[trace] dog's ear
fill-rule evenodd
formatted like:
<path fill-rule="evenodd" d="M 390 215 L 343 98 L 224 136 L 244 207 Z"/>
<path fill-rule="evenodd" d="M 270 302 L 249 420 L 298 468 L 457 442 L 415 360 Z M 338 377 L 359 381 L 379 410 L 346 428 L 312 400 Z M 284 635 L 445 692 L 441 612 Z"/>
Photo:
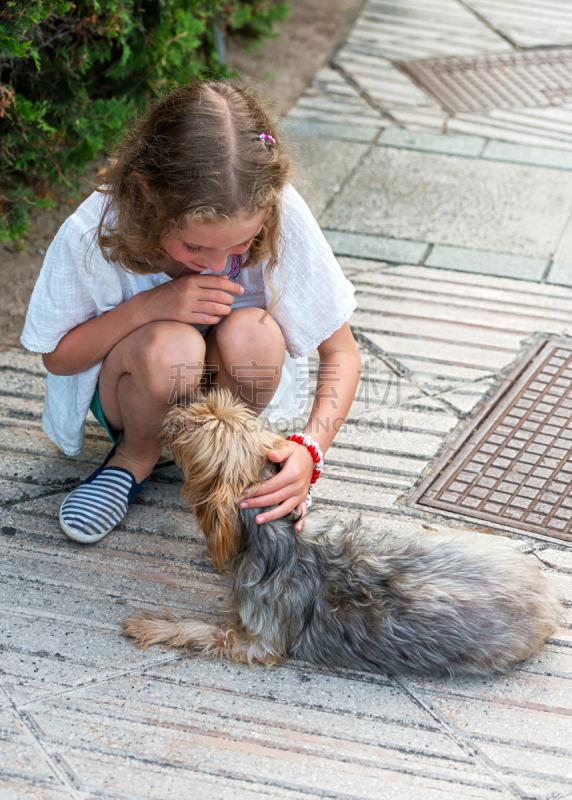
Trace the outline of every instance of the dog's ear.
<path fill-rule="evenodd" d="M 210 515 L 208 520 L 196 509 L 197 518 L 203 530 L 209 530 L 209 536 L 206 540 L 211 557 L 212 564 L 216 570 L 221 571 L 230 563 L 240 549 L 241 541 L 240 529 L 237 514 L 233 519 L 215 508 Z"/>
<path fill-rule="evenodd" d="M 281 446 L 284 441 L 281 437 L 265 429 L 252 411 L 232 397 L 230 392 L 222 389 L 194 402 L 184 402 L 172 408 L 165 417 L 162 431 L 163 441 L 169 445 L 176 463 L 182 470 L 186 478 L 182 493 L 193 508 L 211 550 L 213 565 L 219 570 L 234 557 L 240 548 L 242 537 L 242 526 L 238 517 L 239 503 L 245 492 L 255 491 L 263 479 L 262 475 L 269 451 Z"/>
<path fill-rule="evenodd" d="M 213 565 L 219 572 L 234 558 L 241 546 L 242 536 L 237 504 L 236 499 L 228 486 L 219 478 L 213 482 L 209 496 L 202 502 L 194 505 L 194 512 L 207 541 Z M 183 495 L 187 494 L 183 486 Z"/>

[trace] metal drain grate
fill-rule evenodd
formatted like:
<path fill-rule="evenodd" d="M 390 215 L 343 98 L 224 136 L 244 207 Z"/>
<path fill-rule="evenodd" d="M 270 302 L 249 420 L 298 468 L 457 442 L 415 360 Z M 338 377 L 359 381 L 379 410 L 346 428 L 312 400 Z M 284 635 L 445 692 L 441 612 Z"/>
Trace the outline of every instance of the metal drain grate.
<path fill-rule="evenodd" d="M 514 52 L 469 58 L 456 57 L 410 61 L 396 61 L 396 65 L 433 96 L 451 113 L 471 113 L 502 109 L 559 105 L 572 99 L 572 47 L 564 47 L 524 52 Z"/>
<path fill-rule="evenodd" d="M 437 509 L 457 518 L 486 522 L 501 529 L 531 533 L 572 542 L 572 340 L 547 339 L 531 351 L 478 415 L 458 442 L 440 460 L 431 474 L 408 500 L 408 505 L 423 510 Z"/>

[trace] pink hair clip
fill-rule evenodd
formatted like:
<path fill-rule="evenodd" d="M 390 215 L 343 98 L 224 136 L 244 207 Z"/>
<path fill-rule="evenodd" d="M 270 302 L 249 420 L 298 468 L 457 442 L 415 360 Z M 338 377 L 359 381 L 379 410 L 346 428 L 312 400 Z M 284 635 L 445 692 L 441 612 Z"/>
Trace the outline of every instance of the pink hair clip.
<path fill-rule="evenodd" d="M 259 139 L 264 142 L 267 141 L 271 142 L 274 145 L 276 145 L 276 141 L 274 137 L 270 135 L 264 133 L 260 133 L 258 136 Z"/>

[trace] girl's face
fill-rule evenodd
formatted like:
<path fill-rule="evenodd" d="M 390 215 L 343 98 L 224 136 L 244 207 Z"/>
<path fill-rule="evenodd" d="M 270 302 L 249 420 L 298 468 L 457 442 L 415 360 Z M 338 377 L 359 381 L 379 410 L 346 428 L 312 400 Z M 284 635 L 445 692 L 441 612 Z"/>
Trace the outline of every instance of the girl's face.
<path fill-rule="evenodd" d="M 168 275 L 175 271 L 177 275 L 185 274 L 185 269 L 195 272 L 210 270 L 215 273 L 222 272 L 230 255 L 244 253 L 260 231 L 268 212 L 263 210 L 253 215 L 237 215 L 219 222 L 207 223 L 188 222 L 181 230 L 174 231 L 161 240 L 162 246 L 172 261 L 164 267 Z"/>

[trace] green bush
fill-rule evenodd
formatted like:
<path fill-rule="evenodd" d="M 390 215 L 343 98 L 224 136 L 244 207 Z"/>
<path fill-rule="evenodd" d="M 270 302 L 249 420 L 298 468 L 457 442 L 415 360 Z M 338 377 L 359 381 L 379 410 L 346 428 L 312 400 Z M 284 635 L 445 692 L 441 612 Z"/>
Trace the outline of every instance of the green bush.
<path fill-rule="evenodd" d="M 272 26 L 286 16 L 288 5 L 271 0 L 80 0 L 7 0 L 0 9 L 0 240 L 22 237 L 28 227 L 30 209 L 50 207 L 51 192 L 58 183 L 72 190 L 77 186 L 77 174 L 116 137 L 127 119 L 140 111 L 148 101 L 195 78 L 228 78 L 228 68 L 220 62 L 215 45 L 215 30 L 251 46 L 272 35 Z"/>

